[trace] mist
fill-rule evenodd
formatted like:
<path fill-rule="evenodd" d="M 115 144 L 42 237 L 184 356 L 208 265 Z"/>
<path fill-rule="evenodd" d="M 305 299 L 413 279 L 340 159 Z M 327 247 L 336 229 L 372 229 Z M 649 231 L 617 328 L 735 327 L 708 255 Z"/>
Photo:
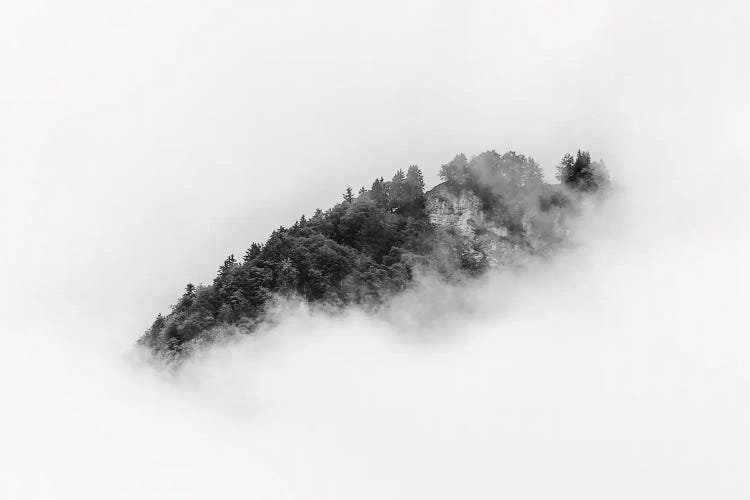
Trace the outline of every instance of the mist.
<path fill-rule="evenodd" d="M 280 7 L 153 3 L 136 9 L 113 1 L 69 5 L 2 5 L 1 195 L 0 384 L 0 497 L 24 498 L 747 498 L 750 401 L 746 315 L 749 237 L 744 194 L 748 183 L 750 109 L 746 95 L 750 74 L 742 62 L 747 8 L 739 4 L 575 2 L 567 8 L 536 3 L 519 6 L 496 2 L 418 3 L 364 8 L 342 3 Z M 522 272 L 498 272 L 459 287 L 425 280 L 377 314 L 351 309 L 335 316 L 294 303 L 279 305 L 278 322 L 248 337 L 201 351 L 175 372 L 151 361 L 133 346 L 157 312 L 164 312 L 185 282 L 209 281 L 222 259 L 295 219 L 338 201 L 343 190 L 416 162 L 432 186 L 438 169 L 456 154 L 511 149 L 536 157 L 550 177 L 561 155 L 581 147 L 606 160 L 616 186 L 604 205 L 588 207 L 574 230 L 572 244 L 550 260 L 534 263 Z"/>

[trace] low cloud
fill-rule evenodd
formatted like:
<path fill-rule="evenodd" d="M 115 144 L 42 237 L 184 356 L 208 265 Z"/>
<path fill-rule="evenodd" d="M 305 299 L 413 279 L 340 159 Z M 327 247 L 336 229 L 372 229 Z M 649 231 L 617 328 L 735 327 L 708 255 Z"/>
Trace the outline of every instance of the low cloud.
<path fill-rule="evenodd" d="M 740 246 L 667 235 L 660 241 L 638 239 L 646 227 L 623 215 L 632 199 L 623 190 L 576 230 L 576 245 L 519 273 L 497 273 L 462 286 L 428 283 L 396 299 L 389 308 L 376 314 L 353 310 L 335 316 L 294 303 L 283 306 L 277 323 L 253 335 L 199 352 L 176 371 L 159 369 L 135 352 L 125 353 L 84 330 L 62 337 L 47 332 L 11 337 L 2 352 L 3 397 L 2 440 L 14 456 L 5 455 L 2 496 L 9 498 L 226 498 L 251 496 L 265 498 L 560 498 L 706 497 L 741 498 L 750 490 L 740 465 L 750 439 L 746 424 L 750 374 L 743 360 L 749 344 L 737 329 L 741 299 L 730 288 L 742 284 L 730 274 L 742 257 Z"/>
<path fill-rule="evenodd" d="M 16 1 L 0 19 L 7 78 L 2 93 L 0 180 L 0 333 L 0 498 L 87 499 L 177 498 L 472 499 L 523 498 L 749 499 L 750 399 L 747 323 L 748 268 L 748 84 L 746 7 L 684 2 L 576 2 L 559 7 L 496 2 L 385 4 L 366 12 L 349 2 L 325 2 L 310 8 L 193 2 L 178 6 L 157 1 L 136 10 L 114 1 L 45 7 Z M 244 339 L 203 350 L 176 371 L 152 363 L 132 348 L 143 327 L 188 280 L 209 281 L 219 260 L 313 209 L 339 201 L 343 187 L 360 185 L 391 170 L 417 162 L 434 186 L 440 164 L 458 152 L 511 149 L 536 156 L 549 177 L 562 154 L 581 146 L 606 159 L 616 190 L 608 204 L 583 216 L 570 248 L 519 273 L 499 273 L 460 287 L 426 281 L 376 315 L 352 309 L 336 316 L 288 303 L 275 325 Z"/>

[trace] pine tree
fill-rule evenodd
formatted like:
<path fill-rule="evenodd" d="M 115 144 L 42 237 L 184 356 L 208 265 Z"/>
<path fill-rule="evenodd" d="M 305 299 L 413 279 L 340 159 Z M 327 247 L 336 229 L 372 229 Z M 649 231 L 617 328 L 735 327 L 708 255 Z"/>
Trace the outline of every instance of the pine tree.
<path fill-rule="evenodd" d="M 405 180 L 411 194 L 415 197 L 424 194 L 424 182 L 423 175 L 420 170 L 416 165 L 411 165 L 408 169 Z"/>
<path fill-rule="evenodd" d="M 606 172 L 606 168 L 599 164 L 591 161 L 591 157 L 589 151 L 578 150 L 575 159 L 570 154 L 566 154 L 558 167 L 558 173 L 557 178 L 565 185 L 570 188 L 582 191 L 592 192 L 608 185 L 608 175 Z"/>
<path fill-rule="evenodd" d="M 402 169 L 399 169 L 394 175 L 388 186 L 388 190 L 390 205 L 390 209 L 395 212 L 405 202 L 406 177 Z"/>
<path fill-rule="evenodd" d="M 345 193 L 343 197 L 345 202 L 350 203 L 353 201 L 353 194 L 352 189 L 351 187 L 347 187 Z"/>
<path fill-rule="evenodd" d="M 589 152 L 580 150 L 578 150 L 573 168 L 574 174 L 580 181 L 581 184 L 587 184 L 592 177 L 592 172 L 590 168 L 591 162 L 591 158 Z"/>
<path fill-rule="evenodd" d="M 389 203 L 388 194 L 385 183 L 382 177 L 375 180 L 372 185 L 371 190 L 369 194 L 371 198 L 376 204 L 379 208 L 387 208 Z"/>
<path fill-rule="evenodd" d="M 398 169 L 394 175 L 392 181 L 393 183 L 398 185 L 401 186 L 405 181 L 406 177 L 403 170 L 402 169 Z"/>
<path fill-rule="evenodd" d="M 596 189 L 594 174 L 591 164 L 591 159 L 590 154 L 586 151 L 578 150 L 575 163 L 573 168 L 576 179 L 575 186 L 584 191 L 592 191 Z"/>
<path fill-rule="evenodd" d="M 157 316 L 150 329 L 153 334 L 157 334 L 165 325 L 165 319 L 164 317 L 160 312 Z"/>
<path fill-rule="evenodd" d="M 424 181 L 423 176 L 420 170 L 415 164 L 409 167 L 404 184 L 402 205 L 399 212 L 410 215 L 414 217 L 419 217 L 423 211 L 425 202 L 424 195 Z"/>
<path fill-rule="evenodd" d="M 220 267 L 216 277 L 215 282 L 221 280 L 226 277 L 229 273 L 236 265 L 236 260 L 233 254 L 230 254 L 224 262 Z"/>
<path fill-rule="evenodd" d="M 559 182 L 564 185 L 570 185 L 573 178 L 573 166 L 575 162 L 574 157 L 567 152 L 563 157 L 559 164 L 557 168 L 557 172 L 556 177 Z"/>
<path fill-rule="evenodd" d="M 253 242 L 248 249 L 243 257 L 243 261 L 247 263 L 260 256 L 262 248 L 258 243 Z"/>

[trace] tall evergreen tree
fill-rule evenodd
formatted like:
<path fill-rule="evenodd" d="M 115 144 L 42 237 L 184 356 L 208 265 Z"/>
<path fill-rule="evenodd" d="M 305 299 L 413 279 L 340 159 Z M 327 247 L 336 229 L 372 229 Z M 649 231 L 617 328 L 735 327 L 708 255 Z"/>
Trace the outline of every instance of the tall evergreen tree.
<path fill-rule="evenodd" d="M 388 207 L 389 202 L 388 198 L 388 194 L 385 183 L 382 177 L 373 182 L 371 189 L 370 194 L 371 199 L 375 202 L 377 206 L 384 209 Z"/>
<path fill-rule="evenodd" d="M 579 180 L 581 185 L 588 185 L 593 177 L 593 172 L 591 168 L 591 158 L 589 152 L 580 150 L 578 149 L 573 169 L 574 174 Z"/>
<path fill-rule="evenodd" d="M 236 260 L 233 254 L 230 254 L 225 260 L 223 264 L 219 268 L 215 282 L 224 279 L 237 264 Z"/>
<path fill-rule="evenodd" d="M 589 152 L 578 149 L 575 159 L 571 154 L 566 154 L 558 167 L 558 171 L 557 178 L 567 187 L 581 191 L 592 192 L 596 191 L 609 185 L 609 176 L 606 167 L 603 163 L 592 162 Z"/>
<path fill-rule="evenodd" d="M 559 182 L 564 185 L 569 185 L 572 183 L 573 175 L 573 167 L 575 163 L 575 159 L 569 153 L 565 153 L 557 168 L 557 172 L 556 177 Z"/>
<path fill-rule="evenodd" d="M 260 256 L 262 248 L 258 243 L 253 242 L 248 249 L 245 254 L 243 258 L 243 262 L 249 262 L 254 259 Z"/>
<path fill-rule="evenodd" d="M 405 199 L 406 177 L 402 169 L 399 169 L 394 175 L 388 186 L 388 191 L 391 211 L 396 211 L 404 203 Z"/>
<path fill-rule="evenodd" d="M 402 186 L 405 181 L 406 177 L 404 172 L 402 169 L 398 169 L 394 175 L 392 179 L 392 183 L 398 186 Z"/>
<path fill-rule="evenodd" d="M 424 208 L 424 181 L 423 176 L 420 170 L 415 164 L 408 168 L 404 184 L 404 189 L 401 213 L 405 213 L 412 216 L 417 217 L 421 214 Z"/>
<path fill-rule="evenodd" d="M 592 165 L 590 154 L 586 151 L 578 150 L 575 159 L 569 154 L 565 155 L 558 168 L 558 179 L 565 185 L 570 188 L 582 191 L 593 191 L 598 188 L 595 169 L 595 165 Z"/>
<path fill-rule="evenodd" d="M 351 187 L 347 187 L 345 193 L 343 197 L 345 202 L 350 203 L 353 201 L 353 194 L 352 189 Z"/>
<path fill-rule="evenodd" d="M 423 175 L 420 169 L 415 165 L 411 165 L 408 169 L 405 181 L 410 193 L 415 197 L 423 194 L 425 185 Z"/>

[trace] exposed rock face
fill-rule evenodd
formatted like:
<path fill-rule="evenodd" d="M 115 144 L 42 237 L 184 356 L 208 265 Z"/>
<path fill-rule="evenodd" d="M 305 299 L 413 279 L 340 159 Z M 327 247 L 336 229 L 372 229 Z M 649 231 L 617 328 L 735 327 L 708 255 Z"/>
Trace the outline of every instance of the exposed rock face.
<path fill-rule="evenodd" d="M 457 250 L 462 261 L 478 267 L 486 266 L 495 267 L 521 264 L 531 255 L 544 253 L 555 244 L 563 240 L 567 234 L 559 211 L 541 212 L 535 205 L 531 211 L 525 212 L 521 220 L 521 231 L 513 232 L 495 216 L 485 210 L 483 202 L 471 189 L 453 186 L 441 183 L 426 194 L 426 210 L 430 221 L 440 229 L 454 235 L 457 242 Z"/>
<path fill-rule="evenodd" d="M 504 226 L 500 226 L 488 224 L 481 200 L 469 189 L 452 189 L 444 182 L 438 185 L 426 194 L 426 207 L 430 221 L 437 226 L 445 228 L 453 228 L 466 237 L 473 238 L 478 230 L 491 230 L 497 237 L 507 237 L 509 231 Z"/>

